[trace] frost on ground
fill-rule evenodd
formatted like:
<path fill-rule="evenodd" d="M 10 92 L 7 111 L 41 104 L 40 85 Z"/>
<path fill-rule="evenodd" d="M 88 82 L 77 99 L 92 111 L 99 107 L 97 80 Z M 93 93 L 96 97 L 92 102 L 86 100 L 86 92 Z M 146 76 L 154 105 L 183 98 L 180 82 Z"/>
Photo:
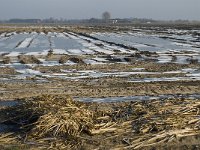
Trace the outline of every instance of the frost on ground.
<path fill-rule="evenodd" d="M 200 72 L 199 29 L 194 30 L 188 27 L 176 29 L 171 27 L 151 27 L 113 26 L 94 26 L 69 26 L 20 27 L 16 28 L 10 27 L 0 33 L 0 39 L 0 132 L 12 129 L 12 133 L 0 134 L 0 146 L 12 149 L 12 145 L 21 149 L 31 148 L 36 149 L 40 146 L 44 149 L 72 149 L 71 145 L 75 149 L 152 149 L 157 148 L 182 149 L 188 147 L 194 150 L 194 144 L 199 145 L 200 134 L 199 129 Z"/>

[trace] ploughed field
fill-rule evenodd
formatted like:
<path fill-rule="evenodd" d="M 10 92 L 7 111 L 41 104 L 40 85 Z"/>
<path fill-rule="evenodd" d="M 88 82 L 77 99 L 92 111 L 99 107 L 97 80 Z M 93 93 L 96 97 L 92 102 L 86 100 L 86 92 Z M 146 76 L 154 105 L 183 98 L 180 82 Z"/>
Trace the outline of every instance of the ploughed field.
<path fill-rule="evenodd" d="M 45 149 L 50 147 L 63 149 L 70 148 L 79 149 L 83 148 L 88 149 L 94 149 L 98 147 L 101 149 L 119 148 L 117 149 L 138 149 L 146 147 L 150 149 L 156 145 L 162 150 L 163 142 L 170 142 L 169 148 L 184 148 L 188 144 L 190 148 L 197 148 L 199 135 L 199 111 L 200 89 L 200 28 L 181 28 L 158 26 L 140 26 L 135 27 L 131 26 L 41 26 L 0 26 L 0 32 L 0 117 L 2 121 L 0 123 L 0 131 L 1 133 L 11 129 L 17 130 L 17 133 L 7 135 L 1 134 L 0 141 L 8 142 L 2 136 L 13 140 L 15 144 L 21 141 L 26 141 L 20 146 L 30 148 L 40 146 Z M 74 114 L 78 120 L 70 120 L 74 123 L 71 130 L 69 123 L 64 120 L 62 123 L 58 121 L 64 118 L 70 119 L 65 116 L 61 116 L 58 114 Z M 50 124 L 47 128 L 42 128 L 43 124 L 42 119 L 51 123 L 53 118 L 56 125 Z M 67 138 L 71 137 L 67 143 L 63 139 L 63 133 L 67 132 Z M 13 113 L 5 114 L 8 112 L 15 112 L 17 119 L 13 118 Z M 194 138 L 194 142 L 190 142 L 188 136 Z M 74 101 L 65 97 L 65 95 L 69 95 Z M 20 139 L 15 137 L 19 137 L 19 125 L 20 123 Z M 42 145 L 37 139 L 42 139 Z M 27 133 L 27 127 L 31 134 Z M 60 111 L 55 113 L 55 109 Z M 21 130 L 25 126 L 26 130 Z M 26 109 L 31 111 L 24 111 Z M 77 140 L 78 145 L 75 144 Z"/>
<path fill-rule="evenodd" d="M 68 94 L 79 99 L 88 98 L 88 99 L 98 97 L 118 97 L 137 96 L 149 96 L 176 95 L 199 94 L 200 70 L 200 47 L 200 30 L 196 29 L 176 29 L 164 27 L 83 27 L 9 27 L 1 26 L 0 43 L 0 100 L 6 100 L 34 96 L 43 93 L 63 93 Z"/>

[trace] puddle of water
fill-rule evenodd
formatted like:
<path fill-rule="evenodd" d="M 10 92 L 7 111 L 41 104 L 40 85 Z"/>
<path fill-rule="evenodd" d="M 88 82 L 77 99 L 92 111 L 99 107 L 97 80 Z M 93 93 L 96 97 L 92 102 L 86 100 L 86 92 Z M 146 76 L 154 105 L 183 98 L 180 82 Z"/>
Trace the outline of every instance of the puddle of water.
<path fill-rule="evenodd" d="M 0 101 L 0 107 L 10 107 L 18 105 L 20 103 L 17 101 Z"/>
<path fill-rule="evenodd" d="M 180 81 L 187 81 L 194 80 L 196 79 L 192 79 L 188 77 L 173 77 L 169 78 L 151 78 L 137 79 L 133 79 L 126 82 L 141 83 L 145 82 L 143 83 L 147 82 L 145 83 L 150 82 L 165 82 Z"/>
<path fill-rule="evenodd" d="M 0 133 L 11 132 L 12 132 L 16 131 L 20 128 L 14 125 L 12 125 L 0 124 Z"/>
<path fill-rule="evenodd" d="M 0 133 L 7 132 L 12 132 L 17 130 L 19 128 L 15 125 L 7 124 L 0 123 Z M 20 104 L 19 103 L 18 101 L 17 101 L 0 101 L 0 107 L 12 107 Z"/>
<path fill-rule="evenodd" d="M 193 99 L 200 99 L 200 94 L 193 94 L 189 95 L 167 95 L 151 96 L 135 96 L 119 97 L 114 97 L 98 98 L 75 98 L 75 100 L 86 102 L 114 102 L 131 101 L 142 101 L 153 100 L 157 100 L 174 99 L 182 98 Z"/>

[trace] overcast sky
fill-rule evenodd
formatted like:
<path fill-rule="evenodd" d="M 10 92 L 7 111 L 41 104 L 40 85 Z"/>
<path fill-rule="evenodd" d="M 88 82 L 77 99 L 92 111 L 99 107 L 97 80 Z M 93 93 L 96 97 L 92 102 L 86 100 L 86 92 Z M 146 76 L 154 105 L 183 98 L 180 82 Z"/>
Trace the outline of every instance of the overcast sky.
<path fill-rule="evenodd" d="M 200 20 L 200 0 L 0 0 L 0 19 L 21 18 L 50 18 L 48 17 L 71 19 L 83 19 L 95 17 L 96 18 L 100 18 L 103 11 L 108 11 L 112 14 L 112 18 L 130 18 L 130 17 L 159 19 L 164 20 L 184 19 L 195 20 Z"/>

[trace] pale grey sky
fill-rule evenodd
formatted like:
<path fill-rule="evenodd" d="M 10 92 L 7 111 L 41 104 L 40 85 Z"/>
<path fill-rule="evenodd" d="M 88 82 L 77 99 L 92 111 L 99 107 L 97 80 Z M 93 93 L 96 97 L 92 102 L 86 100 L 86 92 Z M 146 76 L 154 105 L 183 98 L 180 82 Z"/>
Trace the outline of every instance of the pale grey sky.
<path fill-rule="evenodd" d="M 130 17 L 159 19 L 164 20 L 184 19 L 195 20 L 200 20 L 200 0 L 0 0 L 0 19 L 21 18 L 50 18 L 48 17 L 71 19 L 83 19 L 95 17 L 100 18 L 103 11 L 108 11 L 112 14 L 112 18 L 128 18 Z"/>

